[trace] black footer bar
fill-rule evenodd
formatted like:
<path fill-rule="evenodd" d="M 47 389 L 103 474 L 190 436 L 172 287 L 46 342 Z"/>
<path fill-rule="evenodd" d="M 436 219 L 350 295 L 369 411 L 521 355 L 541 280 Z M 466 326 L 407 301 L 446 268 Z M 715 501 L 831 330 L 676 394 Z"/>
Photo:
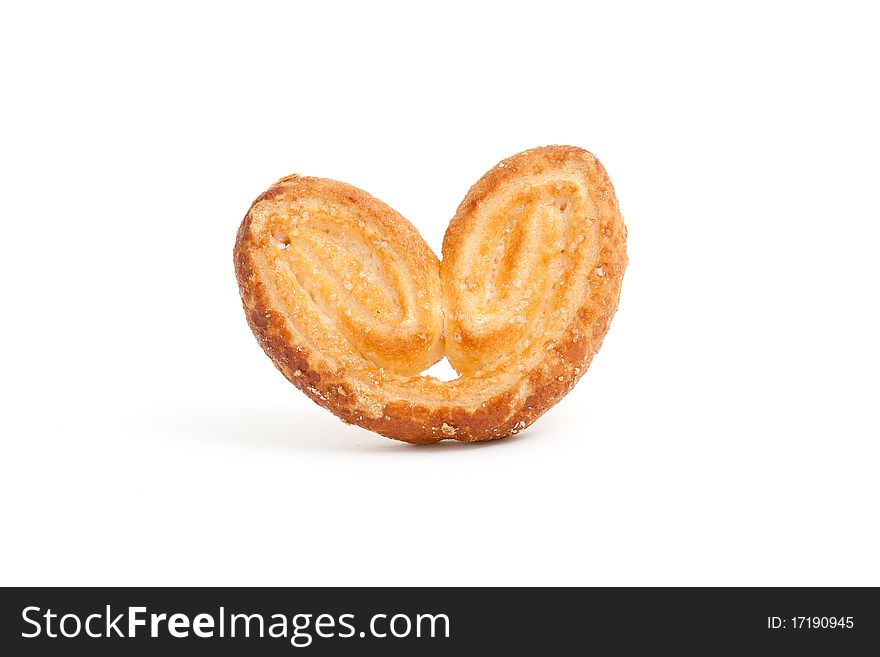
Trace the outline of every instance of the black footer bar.
<path fill-rule="evenodd" d="M 864 650 L 880 649 L 880 597 L 874 588 L 635 588 L 559 589 L 537 588 L 34 588 L 2 589 L 2 655 L 69 654 L 71 650 L 83 650 L 88 655 L 295 654 L 331 655 L 368 653 L 438 655 L 481 651 L 570 655 L 572 650 L 611 650 L 618 654 L 644 654 L 645 646 L 653 646 L 658 653 L 708 654 L 735 649 L 786 654 L 864 654 Z"/>

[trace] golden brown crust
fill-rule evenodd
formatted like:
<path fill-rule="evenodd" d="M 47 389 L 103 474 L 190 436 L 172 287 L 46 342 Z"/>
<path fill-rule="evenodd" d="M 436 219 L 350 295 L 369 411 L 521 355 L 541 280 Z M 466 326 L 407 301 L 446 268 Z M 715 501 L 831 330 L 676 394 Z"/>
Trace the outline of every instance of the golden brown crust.
<path fill-rule="evenodd" d="M 599 347 L 617 306 L 626 260 L 626 233 L 609 178 L 600 163 L 588 152 L 575 147 L 553 146 L 529 150 L 502 161 L 471 188 L 446 231 L 441 264 L 409 222 L 371 195 L 339 181 L 293 176 L 281 180 L 255 200 L 239 229 L 234 253 L 235 267 L 247 320 L 261 345 L 285 377 L 318 403 L 345 420 L 389 437 L 414 443 L 429 443 L 448 438 L 469 441 L 501 438 L 522 430 L 563 397 L 582 376 Z M 462 376 L 449 383 L 417 374 L 445 354 Z"/>

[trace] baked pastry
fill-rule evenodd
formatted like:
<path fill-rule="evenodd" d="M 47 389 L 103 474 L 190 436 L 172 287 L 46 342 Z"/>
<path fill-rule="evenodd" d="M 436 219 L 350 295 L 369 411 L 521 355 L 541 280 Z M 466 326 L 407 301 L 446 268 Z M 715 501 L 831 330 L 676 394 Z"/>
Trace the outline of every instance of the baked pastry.
<path fill-rule="evenodd" d="M 440 262 L 412 225 L 388 206 L 363 191 L 339 181 L 295 175 L 281 179 L 255 200 L 239 228 L 234 253 L 235 268 L 247 320 L 261 345 L 283 375 L 313 400 L 345 420 L 386 436 L 413 443 L 429 443 L 448 438 L 466 441 L 497 439 L 520 432 L 565 395 L 583 375 L 599 347 L 617 306 L 626 263 L 626 232 L 610 180 L 600 162 L 583 148 L 551 146 L 529 150 L 498 163 L 469 190 L 446 231 Z M 460 377 L 447 382 L 418 374 L 445 355 Z"/>

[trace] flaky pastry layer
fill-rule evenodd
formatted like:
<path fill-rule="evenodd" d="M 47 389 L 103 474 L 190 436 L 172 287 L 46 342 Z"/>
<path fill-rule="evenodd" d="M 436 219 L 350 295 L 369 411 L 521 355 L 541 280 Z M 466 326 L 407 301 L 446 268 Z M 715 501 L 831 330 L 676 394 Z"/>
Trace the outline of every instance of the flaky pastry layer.
<path fill-rule="evenodd" d="M 443 242 L 441 263 L 409 221 L 364 191 L 338 181 L 294 175 L 277 182 L 253 202 L 239 229 L 234 253 L 235 267 L 247 319 L 261 346 L 288 380 L 344 420 L 398 440 L 427 444 L 447 438 L 468 441 L 496 439 L 518 433 L 561 399 L 585 372 L 602 341 L 618 304 L 626 258 L 626 232 L 609 177 L 597 159 L 583 148 L 552 146 L 529 150 L 502 161 L 471 188 L 450 223 Z M 461 376 L 448 382 L 418 374 L 445 355 Z"/>

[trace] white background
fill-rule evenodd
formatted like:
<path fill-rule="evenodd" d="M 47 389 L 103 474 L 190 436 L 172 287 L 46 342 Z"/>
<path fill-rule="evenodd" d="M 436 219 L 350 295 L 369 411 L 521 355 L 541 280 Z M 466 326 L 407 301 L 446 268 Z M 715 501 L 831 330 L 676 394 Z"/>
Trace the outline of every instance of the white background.
<path fill-rule="evenodd" d="M 867 3 L 758 3 L 717 10 L 714 3 L 552 3 L 525 4 L 242 3 L 237 10 L 217 3 L 5 5 L 0 18 L 3 315 L 0 583 L 150 585 L 513 584 L 880 585 L 878 378 L 878 146 L 878 24 Z M 437 251 L 448 221 L 469 186 L 498 160 L 529 147 L 555 143 L 580 145 L 596 153 L 612 176 L 628 226 L 630 263 L 618 316 L 590 371 L 571 394 L 527 432 L 501 443 L 414 448 L 344 425 L 287 384 L 260 350 L 244 321 L 230 257 L 236 230 L 252 199 L 278 178 L 293 172 L 338 178 L 368 190 L 411 219 Z"/>

